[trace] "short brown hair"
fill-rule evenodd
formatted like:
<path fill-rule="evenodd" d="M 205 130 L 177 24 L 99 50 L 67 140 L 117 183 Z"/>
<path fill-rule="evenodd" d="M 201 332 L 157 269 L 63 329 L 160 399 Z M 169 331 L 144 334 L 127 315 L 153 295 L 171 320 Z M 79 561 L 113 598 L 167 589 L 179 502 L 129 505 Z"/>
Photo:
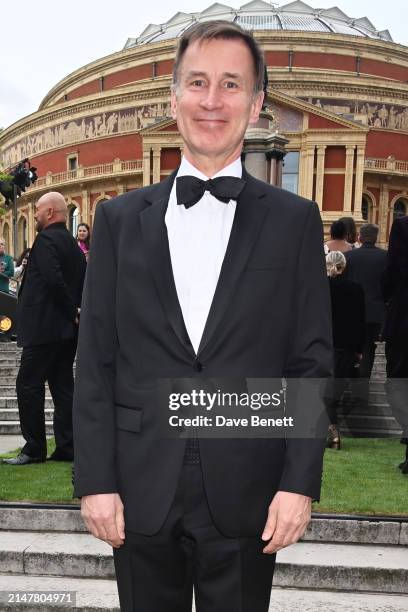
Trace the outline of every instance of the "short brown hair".
<path fill-rule="evenodd" d="M 253 60 L 255 85 L 254 83 L 254 92 L 257 93 L 263 90 L 264 80 L 264 58 L 262 50 L 250 32 L 246 31 L 236 24 L 222 20 L 216 20 L 212 21 L 197 23 L 190 27 L 182 36 L 179 41 L 173 69 L 173 85 L 177 84 L 180 65 L 187 48 L 191 44 L 197 41 L 207 41 L 215 39 L 236 40 L 242 40 L 250 51 Z"/>

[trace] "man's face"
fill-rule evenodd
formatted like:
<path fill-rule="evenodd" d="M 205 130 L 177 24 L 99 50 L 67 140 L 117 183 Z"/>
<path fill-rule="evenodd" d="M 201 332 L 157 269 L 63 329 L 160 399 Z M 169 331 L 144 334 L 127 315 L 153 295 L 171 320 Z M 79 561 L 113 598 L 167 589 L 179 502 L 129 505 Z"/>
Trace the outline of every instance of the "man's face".
<path fill-rule="evenodd" d="M 36 222 L 36 231 L 39 232 L 47 226 L 49 222 L 49 219 L 52 214 L 52 210 L 49 205 L 45 202 L 41 202 L 41 198 L 35 205 L 35 209 L 34 218 Z"/>
<path fill-rule="evenodd" d="M 2 256 L 5 252 L 5 242 L 1 240 L 0 241 L 0 256 Z"/>
<path fill-rule="evenodd" d="M 185 144 L 185 150 L 193 159 L 198 156 L 210 158 L 239 156 L 245 132 L 249 123 L 256 122 L 262 106 L 263 93 L 254 94 L 254 72 L 252 55 L 243 40 L 234 40 L 215 39 L 208 41 L 197 41 L 188 46 L 180 65 L 177 85 L 171 99 L 172 115 L 176 120 Z"/>

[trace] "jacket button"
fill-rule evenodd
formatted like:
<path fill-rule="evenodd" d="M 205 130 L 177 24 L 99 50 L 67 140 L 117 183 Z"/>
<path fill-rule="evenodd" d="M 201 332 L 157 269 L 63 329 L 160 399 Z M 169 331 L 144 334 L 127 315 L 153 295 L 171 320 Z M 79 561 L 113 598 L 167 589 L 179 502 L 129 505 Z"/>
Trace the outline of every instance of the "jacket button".
<path fill-rule="evenodd" d="M 201 372 L 203 368 L 203 366 L 201 362 L 197 360 L 193 362 L 193 369 L 197 372 Z"/>

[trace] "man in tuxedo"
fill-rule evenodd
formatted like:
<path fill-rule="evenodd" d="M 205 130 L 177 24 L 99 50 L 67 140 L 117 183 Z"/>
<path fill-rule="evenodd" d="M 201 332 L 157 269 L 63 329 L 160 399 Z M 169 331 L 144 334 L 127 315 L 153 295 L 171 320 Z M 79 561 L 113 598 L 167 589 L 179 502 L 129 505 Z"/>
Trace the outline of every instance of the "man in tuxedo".
<path fill-rule="evenodd" d="M 234 24 L 217 21 L 195 25 L 181 37 L 174 67 L 171 105 L 185 146 L 180 168 L 161 183 L 132 192 L 98 205 L 82 309 L 74 405 L 75 493 L 82 498 L 82 515 L 91 533 L 113 545 L 121 608 L 126 612 L 191 612 L 193 584 L 197 612 L 264 612 L 268 610 L 276 551 L 297 541 L 309 523 L 312 498 L 319 498 L 324 439 L 176 438 L 164 435 L 159 424 L 165 408 L 157 399 L 157 388 L 171 378 L 179 390 L 188 379 L 201 388 L 209 379 L 324 377 L 329 374 L 332 357 L 329 297 L 322 247 L 322 225 L 316 204 L 252 178 L 243 168 L 240 159 L 245 131 L 250 122 L 256 122 L 263 103 L 263 56 L 252 36 Z"/>
<path fill-rule="evenodd" d="M 54 404 L 54 431 L 56 447 L 49 459 L 63 461 L 73 461 L 72 407 L 73 393 L 73 366 L 77 342 L 78 317 L 86 266 L 85 258 L 76 241 L 66 227 L 67 207 L 63 196 L 55 191 L 42 196 L 36 204 L 34 217 L 38 234 L 32 246 L 18 298 L 17 327 L 17 345 L 23 347 L 16 385 L 21 429 L 26 443 L 17 457 L 4 461 L 9 464 L 18 466 L 45 461 L 47 452 L 44 407 L 46 380 L 49 385 Z"/>
<path fill-rule="evenodd" d="M 361 285 L 364 292 L 365 306 L 364 342 L 361 360 L 359 366 L 359 378 L 353 380 L 353 393 L 361 406 L 367 406 L 369 397 L 369 382 L 375 358 L 376 345 L 384 322 L 385 312 L 385 305 L 381 288 L 381 284 L 387 260 L 387 254 L 385 250 L 376 247 L 379 229 L 377 225 L 371 224 L 365 224 L 360 227 L 359 236 L 360 248 L 354 249 L 345 253 L 346 263 L 344 277 Z"/>
<path fill-rule="evenodd" d="M 399 466 L 403 474 L 408 474 L 408 406 L 407 402 L 408 394 L 408 215 L 394 220 L 390 233 L 387 265 L 383 281 L 383 287 L 384 297 L 387 303 L 387 314 L 382 336 L 385 341 L 387 379 L 386 386 L 387 394 L 394 416 L 399 423 L 403 431 L 401 442 L 406 445 L 405 459 Z"/>

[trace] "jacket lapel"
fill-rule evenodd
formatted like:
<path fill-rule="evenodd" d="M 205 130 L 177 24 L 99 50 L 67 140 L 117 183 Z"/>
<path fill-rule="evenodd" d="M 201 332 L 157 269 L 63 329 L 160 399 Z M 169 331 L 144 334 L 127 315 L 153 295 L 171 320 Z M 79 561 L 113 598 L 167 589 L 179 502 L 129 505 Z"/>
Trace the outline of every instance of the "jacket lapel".
<path fill-rule="evenodd" d="M 267 202 L 264 198 L 266 191 L 261 182 L 255 179 L 243 169 L 243 177 L 246 181 L 245 187 L 238 200 L 231 233 L 216 289 L 198 351 L 198 357 L 202 353 L 212 338 L 224 315 L 231 301 L 233 295 L 257 237 L 261 229 L 265 216 L 269 209 Z"/>
<path fill-rule="evenodd" d="M 146 200 L 151 204 L 140 213 L 141 227 L 144 247 L 147 254 L 147 259 L 162 306 L 176 335 L 181 343 L 192 357 L 195 358 L 195 353 L 186 329 L 176 290 L 171 262 L 165 216 L 171 190 L 177 171 L 175 171 L 172 175 L 149 191 Z"/>

